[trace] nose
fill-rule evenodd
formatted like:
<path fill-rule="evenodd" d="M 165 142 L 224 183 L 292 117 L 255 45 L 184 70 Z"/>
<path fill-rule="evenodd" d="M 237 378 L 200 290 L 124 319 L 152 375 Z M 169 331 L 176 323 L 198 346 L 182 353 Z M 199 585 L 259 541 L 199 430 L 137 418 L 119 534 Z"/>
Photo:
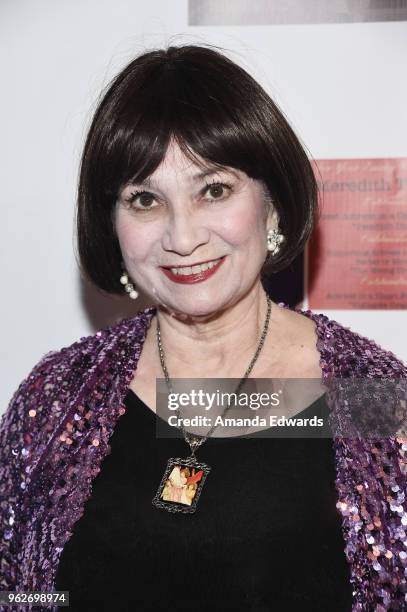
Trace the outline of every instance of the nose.
<path fill-rule="evenodd" d="M 164 233 L 162 242 L 164 250 L 176 253 L 182 256 L 187 256 L 194 252 L 198 247 L 207 243 L 209 239 L 209 231 L 203 223 L 201 215 L 195 213 L 189 209 L 173 211 L 168 221 L 168 224 Z"/>

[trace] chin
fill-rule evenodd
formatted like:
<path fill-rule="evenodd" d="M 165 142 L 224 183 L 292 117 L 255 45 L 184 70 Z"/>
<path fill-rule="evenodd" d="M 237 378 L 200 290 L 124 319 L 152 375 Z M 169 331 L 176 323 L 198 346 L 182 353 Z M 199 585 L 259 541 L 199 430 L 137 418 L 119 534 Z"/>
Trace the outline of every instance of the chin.
<path fill-rule="evenodd" d="M 192 304 L 187 303 L 181 304 L 159 302 L 160 304 L 168 313 L 185 318 L 207 317 L 216 316 L 220 310 L 219 306 L 214 304 L 213 299 L 210 304 L 203 303 L 200 305 L 196 303 L 196 299 L 192 298 Z"/>

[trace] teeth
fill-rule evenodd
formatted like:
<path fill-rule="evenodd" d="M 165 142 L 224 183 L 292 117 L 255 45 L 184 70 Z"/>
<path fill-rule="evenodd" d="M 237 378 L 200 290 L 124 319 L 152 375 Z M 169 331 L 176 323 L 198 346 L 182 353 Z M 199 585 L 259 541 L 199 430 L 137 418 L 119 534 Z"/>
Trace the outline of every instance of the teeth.
<path fill-rule="evenodd" d="M 187 275 L 194 274 L 210 269 L 216 265 L 220 259 L 220 258 L 211 262 L 190 267 L 176 268 L 171 268 L 171 273 L 178 275 Z"/>

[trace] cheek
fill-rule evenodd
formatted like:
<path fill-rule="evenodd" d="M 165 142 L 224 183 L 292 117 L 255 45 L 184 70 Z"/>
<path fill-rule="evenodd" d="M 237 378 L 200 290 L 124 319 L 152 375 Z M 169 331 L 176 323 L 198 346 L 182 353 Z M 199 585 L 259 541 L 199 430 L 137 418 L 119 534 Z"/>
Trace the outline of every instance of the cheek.
<path fill-rule="evenodd" d="M 122 253 L 125 257 L 140 260 L 149 252 L 150 246 L 153 242 L 154 238 L 146 227 L 142 229 L 131 219 L 118 215 L 116 222 L 116 231 Z"/>
<path fill-rule="evenodd" d="M 252 206 L 244 205 L 231 214 L 225 215 L 223 226 L 223 236 L 228 242 L 237 245 L 259 240 L 260 236 L 262 235 L 264 223 L 262 216 L 260 206 L 253 204 Z"/>

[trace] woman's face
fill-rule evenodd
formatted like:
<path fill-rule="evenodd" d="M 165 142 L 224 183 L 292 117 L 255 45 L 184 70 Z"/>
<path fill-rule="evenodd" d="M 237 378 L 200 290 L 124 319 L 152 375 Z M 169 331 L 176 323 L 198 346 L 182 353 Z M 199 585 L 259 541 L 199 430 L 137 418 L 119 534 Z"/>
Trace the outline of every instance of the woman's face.
<path fill-rule="evenodd" d="M 124 187 L 119 195 L 115 211 L 115 224 L 125 266 L 135 286 L 155 301 L 178 313 L 193 315 L 207 315 L 228 307 L 240 299 L 259 279 L 259 273 L 267 253 L 267 229 L 276 226 L 276 216 L 273 220 L 270 212 L 267 220 L 261 183 L 232 168 L 222 171 L 207 170 L 207 176 L 198 176 L 204 171 L 184 156 L 176 143 L 172 141 L 161 164 L 149 179 L 147 185 L 130 184 Z M 189 275 L 175 275 L 162 267 L 192 266 L 221 259 L 221 263 L 208 272 L 202 271 L 197 275 L 198 269 L 185 270 Z"/>

